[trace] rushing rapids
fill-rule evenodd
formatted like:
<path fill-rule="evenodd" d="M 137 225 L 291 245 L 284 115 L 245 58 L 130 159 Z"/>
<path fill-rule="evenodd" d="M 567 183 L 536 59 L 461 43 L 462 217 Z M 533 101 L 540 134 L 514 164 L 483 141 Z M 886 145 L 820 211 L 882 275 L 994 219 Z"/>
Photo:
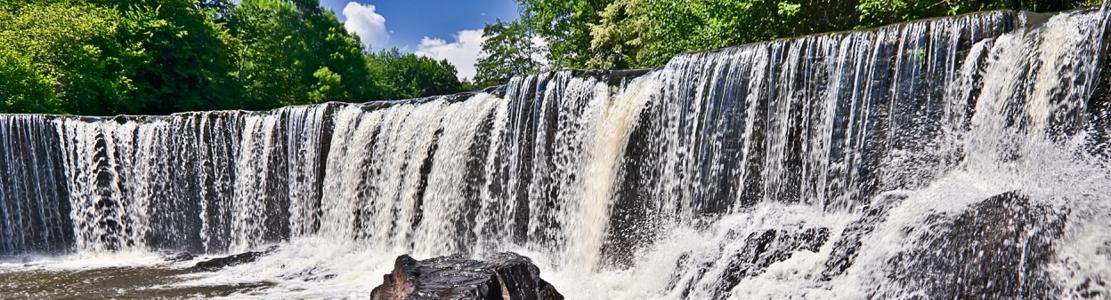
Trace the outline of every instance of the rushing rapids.
<path fill-rule="evenodd" d="M 1111 297 L 1111 122 L 1111 68 L 1106 67 L 1108 13 L 1094 9 L 1052 15 L 994 12 L 900 24 L 872 30 L 809 36 L 677 56 L 660 69 L 629 72 L 566 71 L 516 77 L 503 90 L 405 101 L 297 106 L 265 112 L 225 111 L 105 118 L 38 115 L 0 115 L 0 255 L 21 263 L 0 265 L 0 273 L 39 268 L 87 268 L 91 265 L 157 264 L 133 259 L 167 250 L 216 255 L 282 245 L 257 261 L 210 273 L 184 274 L 173 284 L 198 286 L 266 282 L 236 295 L 367 296 L 400 253 L 420 258 L 456 254 L 478 257 L 509 250 L 532 256 L 555 287 L 570 298 L 887 297 L 922 295 L 944 298 L 972 295 L 1007 297 Z"/>

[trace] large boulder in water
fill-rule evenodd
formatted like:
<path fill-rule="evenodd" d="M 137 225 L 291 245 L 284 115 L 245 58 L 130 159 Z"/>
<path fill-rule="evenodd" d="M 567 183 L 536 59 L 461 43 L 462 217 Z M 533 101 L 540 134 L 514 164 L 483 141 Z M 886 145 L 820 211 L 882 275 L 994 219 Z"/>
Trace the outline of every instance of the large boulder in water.
<path fill-rule="evenodd" d="M 385 275 L 383 284 L 375 288 L 371 293 L 371 300 L 425 299 L 513 299 L 558 300 L 563 298 L 552 285 L 539 278 L 539 268 L 526 257 L 513 253 L 507 252 L 493 255 L 485 261 L 470 260 L 458 255 L 439 257 L 421 261 L 406 255 L 399 256 L 395 261 L 394 270 L 389 274 Z"/>
<path fill-rule="evenodd" d="M 206 272 L 217 271 L 224 268 L 232 266 L 254 262 L 261 257 L 272 253 L 277 250 L 278 246 L 272 246 L 264 251 L 251 251 L 223 257 L 216 258 L 199 262 L 189 269 L 190 272 Z"/>
<path fill-rule="evenodd" d="M 927 217 L 925 226 L 908 229 L 910 235 L 919 230 L 912 247 L 896 254 L 887 261 L 887 276 L 900 285 L 904 291 L 923 293 L 931 298 L 945 299 L 968 298 L 1055 298 L 1057 291 L 1045 267 L 1054 255 L 1054 243 L 1062 234 L 1067 213 L 1048 205 L 1040 204 L 1017 192 L 1009 192 L 981 201 L 956 214 L 936 213 Z M 895 295 L 872 295 L 882 299 Z"/>

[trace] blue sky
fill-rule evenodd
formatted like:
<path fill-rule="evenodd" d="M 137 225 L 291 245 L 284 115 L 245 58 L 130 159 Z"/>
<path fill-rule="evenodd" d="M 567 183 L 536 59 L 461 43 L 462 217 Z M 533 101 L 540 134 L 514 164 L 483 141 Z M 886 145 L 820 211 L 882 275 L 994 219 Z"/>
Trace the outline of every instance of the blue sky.
<path fill-rule="evenodd" d="M 343 0 L 321 0 L 322 6 L 335 12 L 341 21 L 346 21 L 346 16 L 342 14 L 345 6 L 350 2 L 373 5 L 377 14 L 381 15 L 385 18 L 386 26 L 390 33 L 390 40 L 383 46 L 414 49 L 424 37 L 451 39 L 461 30 L 474 29 L 481 29 L 485 24 L 494 22 L 498 18 L 505 20 L 513 20 L 517 18 L 517 6 L 513 0 L 484 0 L 480 1 L 456 0 L 361 0 L 357 1 Z"/>
<path fill-rule="evenodd" d="M 471 78 L 474 73 L 474 62 L 477 58 L 481 49 L 481 30 L 484 25 L 500 19 L 505 20 L 513 20 L 517 18 L 517 7 L 514 0 L 366 0 L 321 0 L 321 6 L 334 12 L 348 31 L 358 34 L 365 45 L 375 50 L 396 47 L 406 52 L 410 52 L 439 59 L 445 59 L 455 65 L 461 78 Z"/>

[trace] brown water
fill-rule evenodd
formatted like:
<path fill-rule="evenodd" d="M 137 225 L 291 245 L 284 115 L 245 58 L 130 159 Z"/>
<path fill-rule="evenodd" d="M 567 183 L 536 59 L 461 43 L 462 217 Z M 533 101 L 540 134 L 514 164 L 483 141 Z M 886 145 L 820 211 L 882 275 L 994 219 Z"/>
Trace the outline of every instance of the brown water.
<path fill-rule="evenodd" d="M 274 284 L 267 282 L 261 282 L 203 286 L 179 286 L 174 284 L 184 281 L 182 277 L 190 274 L 186 269 L 167 266 L 148 266 L 144 267 L 112 267 L 73 271 L 45 270 L 8 270 L 0 269 L 0 299 L 102 299 L 108 298 L 123 299 L 161 299 L 204 298 L 226 296 L 239 293 L 248 293 L 265 289 Z"/>

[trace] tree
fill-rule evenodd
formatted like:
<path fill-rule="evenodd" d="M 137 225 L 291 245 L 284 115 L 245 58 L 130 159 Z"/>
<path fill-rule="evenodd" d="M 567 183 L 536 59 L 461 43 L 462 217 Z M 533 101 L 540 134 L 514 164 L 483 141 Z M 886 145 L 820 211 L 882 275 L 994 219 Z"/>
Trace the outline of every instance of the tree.
<path fill-rule="evenodd" d="M 639 0 L 619 0 L 610 4 L 603 13 L 601 23 L 592 27 L 591 51 L 596 54 L 587 66 L 597 68 L 636 68 L 657 66 L 666 62 L 670 57 L 682 52 L 717 48 L 792 35 L 797 27 L 802 5 L 791 1 L 761 0 L 732 1 L 728 0 L 687 0 L 665 1 Z"/>
<path fill-rule="evenodd" d="M 213 19 L 218 22 L 224 22 L 231 17 L 235 9 L 236 4 L 229 0 L 200 0 L 197 5 L 199 9 L 209 12 Z"/>
<path fill-rule="evenodd" d="M 35 70 L 30 59 L 9 50 L 0 50 L 0 112 L 61 113 L 61 106 L 58 102 L 52 86 L 55 81 Z"/>
<path fill-rule="evenodd" d="M 551 54 L 556 67 L 618 69 L 661 66 L 678 53 L 713 49 L 778 38 L 883 25 L 916 19 L 944 16 L 991 9 L 1060 10 L 1099 2 L 1092 0 L 1056 1 L 1036 0 L 960 0 L 944 1 L 922 0 L 627 0 L 593 1 L 589 0 L 521 0 L 521 17 L 532 30 L 551 42 Z M 589 42 L 582 43 L 584 35 Z"/>
<path fill-rule="evenodd" d="M 591 25 L 599 22 L 601 13 L 613 0 L 517 0 L 522 13 L 521 19 L 532 31 L 537 33 L 548 41 L 550 49 L 551 64 L 558 68 L 583 68 L 592 56 L 590 51 L 591 39 Z"/>
<path fill-rule="evenodd" d="M 444 60 L 437 61 L 431 58 L 420 56 L 410 53 L 403 54 L 396 48 L 366 55 L 367 67 L 377 80 L 377 85 L 385 88 L 384 98 L 391 99 L 404 99 L 456 93 L 462 91 L 463 85 L 457 78 L 457 72 L 454 66 Z"/>
<path fill-rule="evenodd" d="M 134 66 L 134 72 L 130 77 L 136 88 L 134 95 L 120 111 L 128 113 L 165 114 L 179 111 L 225 109 L 236 107 L 241 91 L 233 73 L 235 63 L 232 37 L 205 12 L 198 9 L 192 0 L 131 1 L 117 6 L 125 17 L 124 29 L 118 37 L 129 45 L 137 45 L 142 48 L 143 59 Z"/>
<path fill-rule="evenodd" d="M 357 38 L 347 33 L 331 12 L 305 13 L 292 3 L 278 0 L 245 0 L 240 3 L 229 23 L 232 33 L 240 39 L 243 45 L 239 52 L 240 61 L 238 71 L 245 90 L 243 107 L 251 109 L 267 109 L 285 105 L 312 103 L 324 100 L 345 101 L 376 99 L 382 96 L 378 88 L 370 83 L 370 74 L 366 66 L 361 46 Z M 327 87 L 327 93 L 322 94 L 321 87 Z"/>
<path fill-rule="evenodd" d="M 318 69 L 313 75 L 317 82 L 314 87 L 309 93 L 309 100 L 314 103 L 318 103 L 333 100 L 343 100 L 346 95 L 342 92 L 341 76 L 333 72 L 325 66 Z"/>
<path fill-rule="evenodd" d="M 996 0 L 992 1 L 978 0 L 956 0 L 940 2 L 925 0 L 860 0 L 856 6 L 859 16 L 859 22 L 858 27 L 869 27 L 924 18 L 960 14 L 985 10 L 1003 9 L 1041 11 L 1057 11 L 1077 7 L 1100 4 L 1098 0 L 1082 0 L 1062 1 L 1040 0 Z"/>
<path fill-rule="evenodd" d="M 229 108 L 235 105 L 237 86 L 231 74 L 232 58 L 225 45 L 230 37 L 190 0 L 138 1 L 34 1 L 10 7 L 0 19 L 0 40 L 11 51 L 30 59 L 39 73 L 56 81 L 57 93 L 65 112 L 100 115 L 123 113 L 134 114 L 162 114 L 176 111 Z"/>
<path fill-rule="evenodd" d="M 324 13 L 324 10 L 320 6 L 319 0 L 288 0 L 296 7 L 298 11 L 307 16 L 320 15 Z"/>
<path fill-rule="evenodd" d="M 794 29 L 803 18 L 801 11 L 804 5 L 795 1 L 757 0 L 521 0 L 522 18 L 530 28 L 550 42 L 553 65 L 560 67 L 622 68 L 655 66 L 660 64 L 673 55 L 685 51 L 709 49 L 780 37 L 796 33 Z"/>
<path fill-rule="evenodd" d="M 536 72 L 543 68 L 541 60 L 543 50 L 536 46 L 526 26 L 518 21 L 505 22 L 499 21 L 485 26 L 484 31 L 485 40 L 482 45 L 483 51 L 476 64 L 476 73 L 473 84 L 479 88 L 506 83 L 513 76 Z"/>
<path fill-rule="evenodd" d="M 72 113 L 101 115 L 113 113 L 120 107 L 126 106 L 126 101 L 138 89 L 130 78 L 135 64 L 143 60 L 142 49 L 136 45 L 129 45 L 116 39 L 124 19 L 118 11 L 94 5 L 59 2 L 61 3 L 8 5 L 0 13 L 0 51 L 5 52 L 6 76 L 29 76 L 21 80 L 11 77 L 4 81 L 5 89 L 21 89 L 23 85 L 39 86 L 44 83 L 54 88 L 54 96 L 61 111 Z M 18 96 L 6 96 L 6 101 L 26 103 L 28 95 Z M 20 112 L 20 106 L 10 106 L 7 111 Z M 27 65 L 31 66 L 36 72 L 24 72 Z"/>
<path fill-rule="evenodd" d="M 645 64 L 657 63 L 650 58 L 649 47 L 658 37 L 659 32 L 653 30 L 657 25 L 655 21 L 651 20 L 652 16 L 650 0 L 618 0 L 608 5 L 602 13 L 600 23 L 591 27 L 591 34 L 592 38 L 590 48 L 596 54 L 588 61 L 587 65 L 593 68 L 610 69 L 625 69 L 638 67 Z"/>

